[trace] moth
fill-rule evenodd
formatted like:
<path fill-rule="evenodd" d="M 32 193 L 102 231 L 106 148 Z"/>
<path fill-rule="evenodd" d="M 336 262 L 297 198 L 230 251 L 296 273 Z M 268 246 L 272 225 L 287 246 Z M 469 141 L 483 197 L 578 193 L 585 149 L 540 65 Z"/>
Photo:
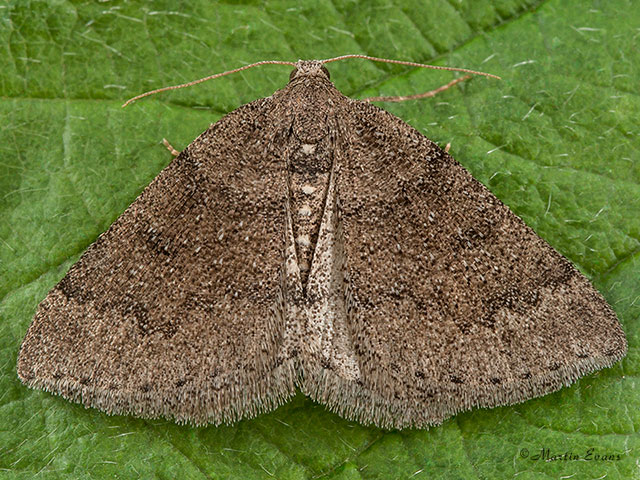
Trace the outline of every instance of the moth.
<path fill-rule="evenodd" d="M 17 374 L 25 384 L 112 414 L 166 418 L 195 425 L 229 423 L 274 409 L 299 390 L 345 418 L 385 428 L 429 427 L 468 409 L 512 404 L 552 392 L 593 371 L 612 365 L 626 354 L 626 338 L 614 312 L 590 282 L 445 151 L 397 117 L 369 103 L 347 98 L 333 86 L 325 65 L 328 61 L 297 61 L 285 88 L 241 107 L 216 122 L 179 154 L 82 256 L 40 304 L 20 350 Z"/>

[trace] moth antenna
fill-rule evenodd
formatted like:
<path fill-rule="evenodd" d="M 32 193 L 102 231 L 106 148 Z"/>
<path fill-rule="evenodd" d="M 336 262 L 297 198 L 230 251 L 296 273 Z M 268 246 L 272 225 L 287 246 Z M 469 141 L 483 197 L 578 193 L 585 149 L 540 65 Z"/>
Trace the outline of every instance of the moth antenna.
<path fill-rule="evenodd" d="M 369 60 L 379 62 L 397 64 L 423 68 L 427 68 L 440 70 L 455 71 L 476 75 L 489 77 L 501 80 L 499 76 L 483 72 L 460 68 L 423 64 L 412 62 L 397 60 L 374 57 L 357 54 L 349 54 L 319 61 L 324 64 L 345 59 L 356 58 Z"/>
<path fill-rule="evenodd" d="M 266 60 L 247 65 L 234 69 L 220 73 L 215 74 L 196 80 L 188 82 L 183 84 L 165 87 L 146 92 L 136 96 L 126 101 L 122 106 L 122 108 L 142 98 L 161 92 L 178 89 L 191 86 L 224 76 L 246 70 L 258 66 L 268 64 L 273 64 L 294 66 L 297 65 L 293 62 L 273 60 Z"/>

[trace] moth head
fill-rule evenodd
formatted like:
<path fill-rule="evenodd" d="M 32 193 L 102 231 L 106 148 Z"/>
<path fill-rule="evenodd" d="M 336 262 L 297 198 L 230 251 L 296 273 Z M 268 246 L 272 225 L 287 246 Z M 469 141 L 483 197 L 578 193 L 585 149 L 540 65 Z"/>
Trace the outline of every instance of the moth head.
<path fill-rule="evenodd" d="M 327 79 L 330 79 L 330 75 L 328 71 L 321 61 L 313 60 L 299 60 L 296 64 L 296 68 L 291 72 L 290 77 L 290 81 L 303 76 L 321 76 Z"/>

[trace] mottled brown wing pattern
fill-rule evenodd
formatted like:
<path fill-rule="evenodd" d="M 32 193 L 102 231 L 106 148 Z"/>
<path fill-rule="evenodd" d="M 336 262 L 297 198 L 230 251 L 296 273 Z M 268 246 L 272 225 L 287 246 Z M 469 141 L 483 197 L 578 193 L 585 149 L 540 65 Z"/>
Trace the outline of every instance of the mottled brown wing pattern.
<path fill-rule="evenodd" d="M 303 392 L 346 417 L 388 428 L 435 425 L 463 409 L 511 404 L 551 392 L 589 372 L 612 364 L 626 354 L 626 340 L 615 314 L 589 282 L 564 257 L 551 248 L 448 154 L 396 117 L 369 104 L 348 99 L 335 89 L 321 61 L 298 61 L 287 86 L 270 97 L 239 108 L 214 125 L 182 152 L 80 259 L 40 305 L 20 351 L 18 373 L 23 382 L 112 413 L 129 413 L 144 417 L 162 416 L 198 424 L 229 422 L 273 408 L 300 387 Z"/>
<path fill-rule="evenodd" d="M 610 365 L 626 354 L 626 340 L 616 316 L 589 281 L 451 157 L 424 136 L 394 116 L 374 106 L 354 100 L 341 120 L 353 134 L 344 144 L 336 182 L 337 205 L 344 251 L 344 282 L 349 295 L 347 320 L 352 348 L 361 372 L 357 382 L 337 382 L 330 387 L 344 392 L 337 401 L 329 392 L 318 397 L 331 400 L 333 407 L 351 417 L 389 427 L 436 425 L 455 413 L 476 406 L 489 407 L 514 403 L 556 390 L 588 372 Z"/>
<path fill-rule="evenodd" d="M 265 98 L 240 108 L 209 128 L 166 167 L 119 218 L 86 252 L 40 305 L 20 351 L 18 373 L 26 384 L 56 392 L 67 398 L 113 413 L 129 413 L 144 417 L 162 416 L 195 423 L 228 422 L 270 409 L 294 392 L 294 367 L 282 349 L 285 324 L 282 286 L 287 192 L 284 165 L 273 143 L 274 122 L 271 101 Z"/>

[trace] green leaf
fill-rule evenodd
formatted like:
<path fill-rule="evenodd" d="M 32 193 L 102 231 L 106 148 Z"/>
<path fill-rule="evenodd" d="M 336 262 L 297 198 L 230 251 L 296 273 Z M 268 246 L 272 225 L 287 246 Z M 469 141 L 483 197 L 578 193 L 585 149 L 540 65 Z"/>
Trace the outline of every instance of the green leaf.
<path fill-rule="evenodd" d="M 302 3 L 234 1 L 220 2 L 86 2 L 18 0 L 0 3 L 0 410 L 0 477 L 23 478 L 366 479 L 425 478 L 639 478 L 640 393 L 635 389 L 640 361 L 640 87 L 639 10 L 634 2 L 622 0 L 477 1 L 447 0 L 359 3 L 343 0 Z M 232 426 L 192 428 L 162 420 L 148 421 L 105 414 L 23 386 L 14 373 L 18 349 L 39 301 L 99 234 L 107 228 L 171 158 L 160 142 L 164 136 L 180 150 L 226 112 L 286 85 L 289 69 L 269 65 L 180 91 L 158 95 L 121 110 L 122 101 L 146 90 L 179 83 L 263 59 L 325 58 L 347 53 L 358 53 L 484 70 L 504 77 L 502 82 L 477 77 L 431 99 L 383 106 L 440 144 L 451 143 L 451 153 L 553 246 L 573 261 L 593 282 L 617 312 L 630 342 L 627 359 L 556 393 L 515 406 L 466 412 L 431 430 L 386 431 L 346 421 L 300 395 L 276 411 Z M 454 74 L 354 60 L 330 64 L 336 86 L 351 97 L 421 93 L 450 81 Z M 544 449 L 565 459 L 534 459 Z"/>

